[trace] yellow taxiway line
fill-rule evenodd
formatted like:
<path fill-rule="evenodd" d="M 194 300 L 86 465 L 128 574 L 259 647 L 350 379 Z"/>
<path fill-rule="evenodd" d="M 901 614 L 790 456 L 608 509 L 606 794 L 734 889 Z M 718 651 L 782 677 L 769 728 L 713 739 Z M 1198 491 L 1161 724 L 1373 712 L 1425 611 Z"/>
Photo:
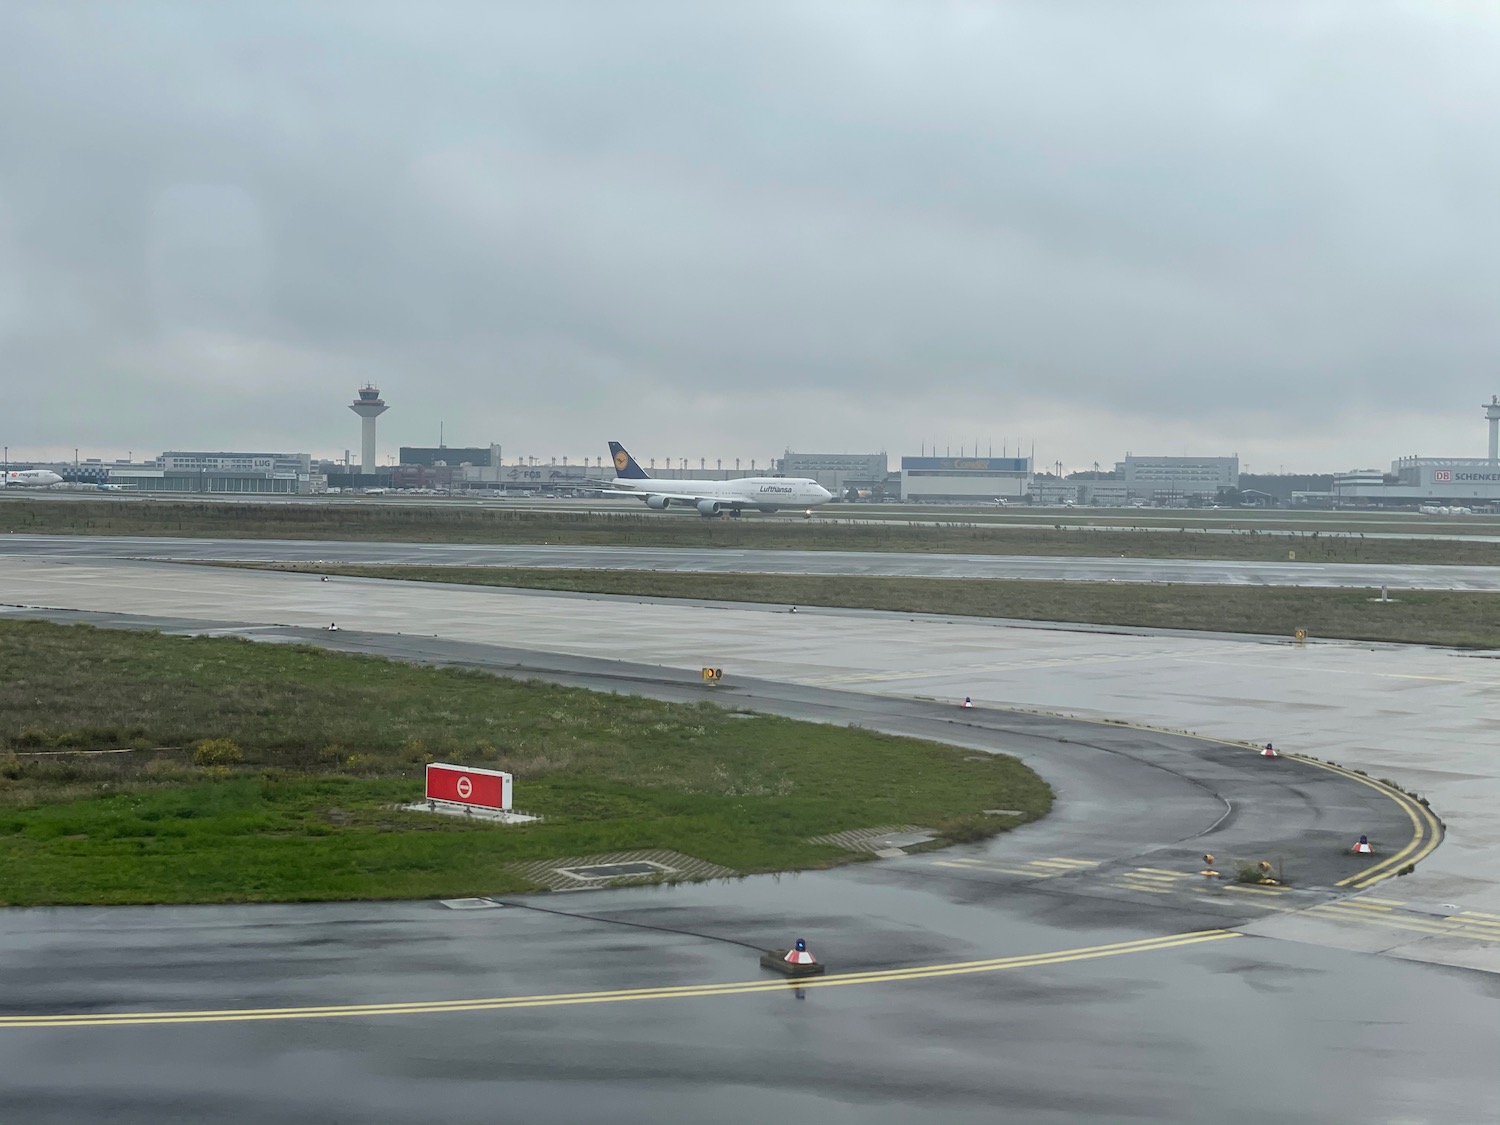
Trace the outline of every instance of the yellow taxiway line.
<path fill-rule="evenodd" d="M 1341 775 L 1374 789 L 1392 800 L 1407 814 L 1413 829 L 1413 838 L 1404 848 L 1357 874 L 1339 881 L 1337 885 L 1364 889 L 1392 876 L 1404 865 L 1414 865 L 1427 857 L 1441 842 L 1440 824 L 1428 808 L 1404 793 L 1344 767 L 1296 755 L 1286 755 L 1295 759 Z"/>
<path fill-rule="evenodd" d="M 1429 856 L 1441 841 L 1441 826 L 1435 815 L 1427 807 L 1403 792 L 1350 769 L 1303 755 L 1283 752 L 1282 757 L 1329 771 L 1372 788 L 1394 802 L 1407 814 L 1413 829 L 1413 839 L 1398 852 L 1354 875 L 1339 881 L 1336 885 L 1364 889 L 1392 876 L 1404 865 L 1414 865 Z M 1165 734 L 1252 751 L 1256 748 L 1248 743 L 1127 721 L 1096 718 L 1062 713 L 1036 712 L 1096 725 Z"/>
<path fill-rule="evenodd" d="M 790 987 L 808 989 L 881 984 L 1037 967 L 1183 947 L 1237 937 L 1235 932 L 1218 929 L 1012 957 L 788 980 L 782 979 L 561 994 L 398 1003 L 334 1005 L 310 1007 L 141 1012 L 68 1015 L 0 1015 L 0 1029 L 99 1027 L 418 1015 L 725 996 L 785 991 Z"/>

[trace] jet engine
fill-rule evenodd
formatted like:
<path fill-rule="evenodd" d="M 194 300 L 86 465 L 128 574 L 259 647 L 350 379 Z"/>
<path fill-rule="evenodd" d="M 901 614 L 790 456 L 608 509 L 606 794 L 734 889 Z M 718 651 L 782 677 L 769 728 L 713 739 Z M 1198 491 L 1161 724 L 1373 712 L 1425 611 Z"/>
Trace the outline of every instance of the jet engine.
<path fill-rule="evenodd" d="M 647 507 L 656 510 L 665 510 L 669 505 L 670 501 L 668 497 L 657 495 L 648 495 L 645 500 Z"/>
<path fill-rule="evenodd" d="M 722 506 L 720 502 L 709 499 L 702 499 L 697 502 L 697 509 L 702 516 L 707 517 L 711 517 L 718 516 L 722 510 Z"/>

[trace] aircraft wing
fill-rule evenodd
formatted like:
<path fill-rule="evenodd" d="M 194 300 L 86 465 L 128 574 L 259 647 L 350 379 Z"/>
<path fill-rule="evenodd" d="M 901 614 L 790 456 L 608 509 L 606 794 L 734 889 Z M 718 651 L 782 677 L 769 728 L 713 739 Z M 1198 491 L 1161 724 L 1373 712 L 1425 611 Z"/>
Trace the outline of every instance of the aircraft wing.
<path fill-rule="evenodd" d="M 705 495 L 697 493 L 676 492 L 665 489 L 634 489 L 605 486 L 588 488 L 588 490 L 608 494 L 634 496 L 644 501 L 649 497 L 659 497 L 676 504 L 694 505 L 705 500 L 716 502 L 728 508 L 754 508 L 759 506 L 757 501 L 743 495 Z M 581 488 L 588 486 L 576 485 Z"/>
<path fill-rule="evenodd" d="M 729 506 L 754 506 L 755 502 L 743 496 L 725 495 L 709 496 L 690 493 L 678 493 L 652 490 L 649 494 L 642 491 L 642 495 L 653 495 L 663 497 L 674 502 L 690 503 L 695 504 L 703 500 L 714 501 Z"/>
<path fill-rule="evenodd" d="M 561 486 L 591 491 L 628 494 L 636 494 L 636 490 L 623 488 L 611 481 L 590 479 L 586 480 L 564 482 Z"/>

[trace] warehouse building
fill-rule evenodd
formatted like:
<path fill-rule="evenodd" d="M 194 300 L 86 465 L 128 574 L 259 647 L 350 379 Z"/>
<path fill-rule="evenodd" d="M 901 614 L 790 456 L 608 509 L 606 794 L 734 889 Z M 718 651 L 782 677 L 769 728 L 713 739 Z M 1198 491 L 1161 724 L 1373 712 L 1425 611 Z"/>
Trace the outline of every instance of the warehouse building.
<path fill-rule="evenodd" d="M 1332 500 L 1335 507 L 1360 507 L 1393 506 L 1404 507 L 1451 506 L 1471 509 L 1500 507 L 1500 398 L 1493 396 L 1491 402 L 1482 406 L 1489 427 L 1488 458 L 1440 458 L 1406 457 L 1393 461 L 1389 474 L 1373 469 L 1357 470 L 1334 477 L 1332 485 Z"/>
<path fill-rule="evenodd" d="M 788 450 L 783 457 L 773 462 L 773 475 L 812 479 L 838 497 L 843 497 L 852 492 L 872 495 L 883 489 L 888 475 L 888 459 L 886 453 L 853 454 L 796 453 Z"/>
<path fill-rule="evenodd" d="M 112 467 L 108 474 L 109 483 L 138 491 L 223 494 L 306 494 L 324 489 L 326 479 L 313 472 L 311 454 L 172 451 L 163 453 L 152 465 Z"/>
<path fill-rule="evenodd" d="M 399 463 L 403 466 L 418 466 L 429 468 L 440 466 L 457 467 L 463 465 L 482 468 L 498 467 L 501 462 L 501 447 L 497 443 L 486 447 L 399 447 Z"/>
<path fill-rule="evenodd" d="M 1374 469 L 1353 471 L 1335 476 L 1332 487 L 1333 502 L 1336 507 L 1419 506 L 1430 504 L 1469 507 L 1488 507 L 1500 504 L 1500 463 L 1486 458 L 1428 458 L 1411 457 L 1395 460 L 1388 474 Z"/>
<path fill-rule="evenodd" d="M 1218 497 L 1220 490 L 1238 488 L 1239 462 L 1237 456 L 1223 457 L 1138 457 L 1128 453 L 1125 461 L 1117 464 L 1117 471 L 1124 480 L 1126 496 L 1132 501 L 1139 500 L 1154 504 L 1193 503 L 1212 501 Z"/>
<path fill-rule="evenodd" d="M 902 457 L 901 462 L 901 496 L 907 502 L 961 502 L 976 503 L 1020 500 L 1029 494 L 1033 477 L 1030 457 L 974 458 L 952 457 Z"/>

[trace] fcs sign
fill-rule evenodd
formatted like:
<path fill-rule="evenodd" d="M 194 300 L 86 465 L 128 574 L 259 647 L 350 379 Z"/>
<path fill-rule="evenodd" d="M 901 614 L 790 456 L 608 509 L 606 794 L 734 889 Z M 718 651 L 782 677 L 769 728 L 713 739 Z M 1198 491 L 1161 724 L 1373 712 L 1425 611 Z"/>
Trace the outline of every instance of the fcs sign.
<path fill-rule="evenodd" d="M 512 775 L 503 772 L 439 763 L 431 763 L 426 766 L 426 799 L 493 809 L 510 810 L 512 799 Z"/>

